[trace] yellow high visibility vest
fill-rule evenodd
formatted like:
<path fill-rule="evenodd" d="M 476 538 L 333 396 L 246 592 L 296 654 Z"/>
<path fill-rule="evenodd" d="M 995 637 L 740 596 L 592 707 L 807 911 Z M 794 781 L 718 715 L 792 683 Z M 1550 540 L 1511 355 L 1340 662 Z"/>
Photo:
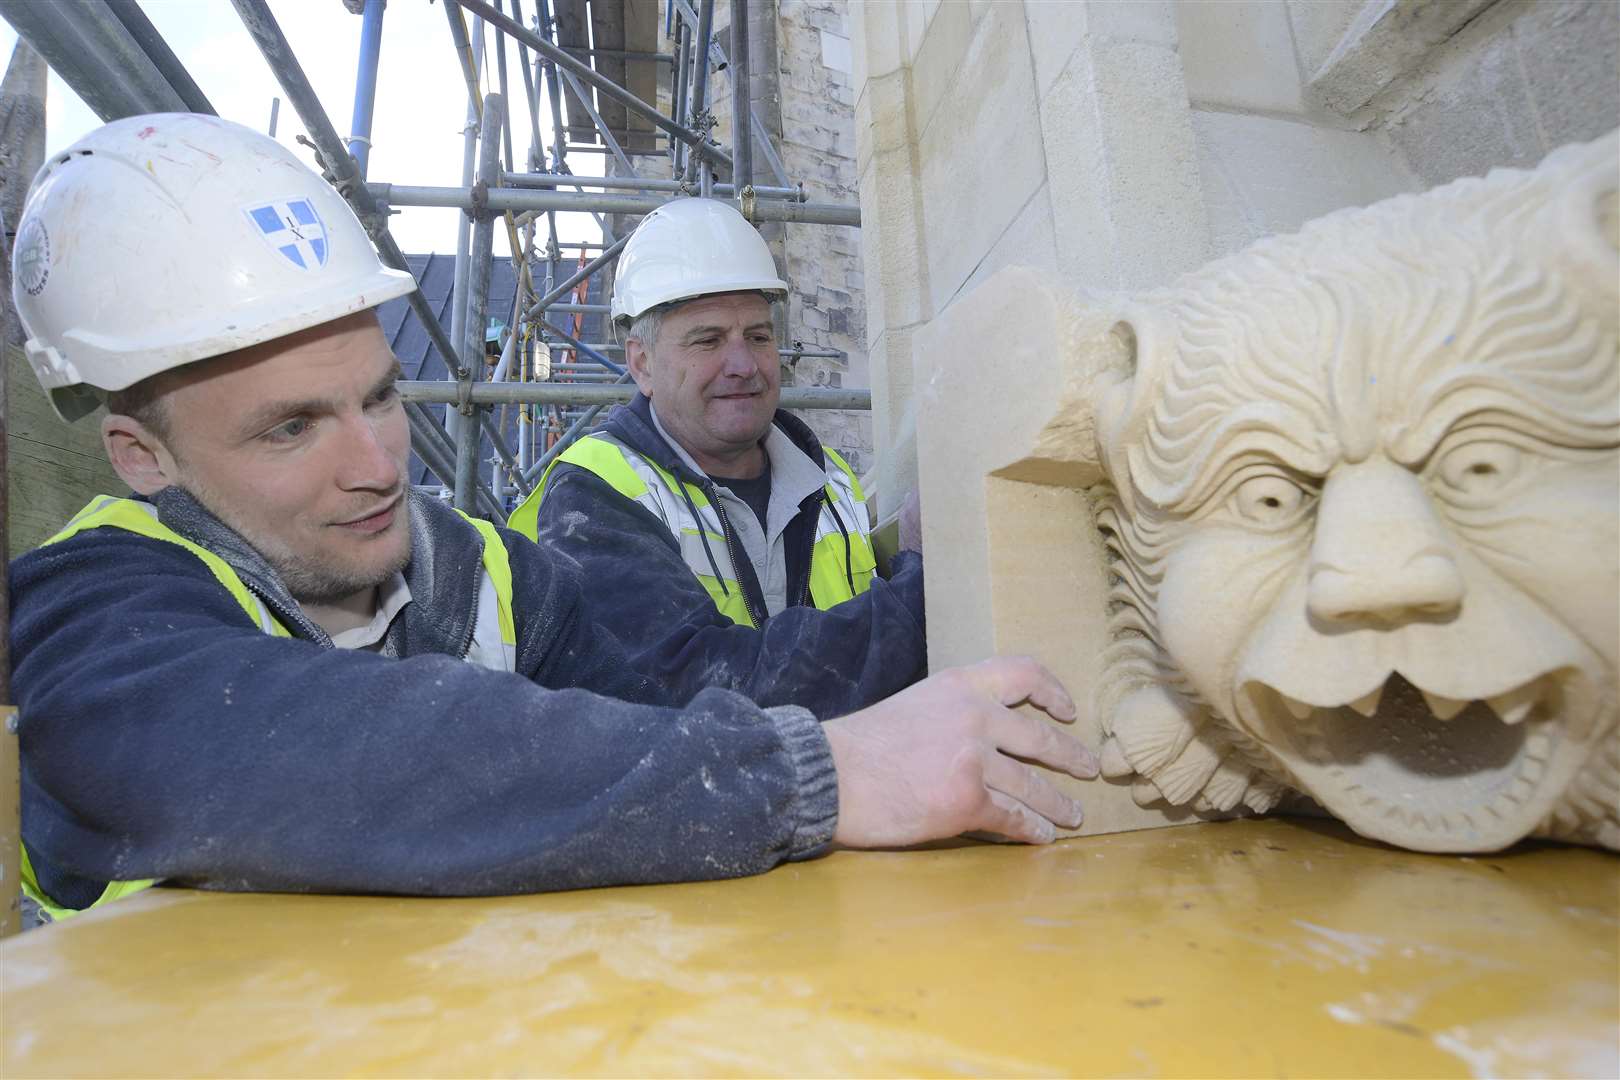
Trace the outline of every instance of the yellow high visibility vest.
<path fill-rule="evenodd" d="M 687 565 L 723 615 L 738 625 L 755 626 L 726 543 L 719 514 L 699 485 L 684 483 L 607 433 L 596 433 L 576 442 L 551 463 L 535 489 L 509 519 L 508 526 L 532 539 L 538 539 L 538 511 L 551 470 L 564 461 L 592 472 L 620 494 L 649 510 L 670 530 Z M 851 469 L 835 451 L 823 448 L 829 460 L 825 489 L 827 497 L 818 518 L 810 565 L 811 604 L 822 611 L 868 590 L 876 569 L 864 495 Z"/>
<path fill-rule="evenodd" d="M 40 546 L 57 543 L 90 529 L 109 527 L 176 544 L 197 557 L 264 633 L 276 637 L 291 637 L 290 633 L 222 558 L 162 525 L 152 504 L 110 496 L 99 496 L 71 519 L 67 526 Z M 516 639 L 512 605 L 513 586 L 508 554 L 494 526 L 482 520 L 467 518 L 481 532 L 483 569 L 476 628 L 466 659 L 484 666 L 513 672 L 516 666 Z M 83 910 L 61 906 L 48 897 L 39 886 L 24 843 L 21 858 L 22 889 L 55 921 L 72 916 Z M 91 907 L 96 907 L 152 886 L 157 879 L 110 882 Z"/>

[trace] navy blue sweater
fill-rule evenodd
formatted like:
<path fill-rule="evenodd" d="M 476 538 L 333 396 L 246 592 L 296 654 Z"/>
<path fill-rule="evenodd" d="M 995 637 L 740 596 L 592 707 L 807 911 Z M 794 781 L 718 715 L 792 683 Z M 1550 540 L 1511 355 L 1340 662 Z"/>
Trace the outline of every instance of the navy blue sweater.
<path fill-rule="evenodd" d="M 723 615 L 683 559 L 674 537 L 657 517 L 584 468 L 564 463 L 552 468 L 539 510 L 539 542 L 580 571 L 592 585 L 586 596 L 592 620 L 613 632 L 630 652 L 636 667 L 661 683 L 692 694 L 706 685 L 734 689 L 763 705 L 793 704 L 807 708 L 824 720 L 856 711 L 897 692 L 926 674 L 922 557 L 906 551 L 894 558 L 890 579 L 873 578 L 869 591 L 824 611 L 798 603 L 771 617 L 758 629 L 735 624 Z M 709 477 L 691 472 L 653 426 L 647 397 L 638 394 L 628 406 L 615 407 L 603 429 L 665 470 L 703 488 L 717 502 Z M 784 534 L 788 597 L 797 600 L 806 593 L 812 544 L 822 491 L 807 498 Z M 807 424 L 781 410 L 773 422 L 823 469 L 825 454 Z M 744 558 L 735 569 L 758 611 L 766 607 L 750 563 Z"/>
<path fill-rule="evenodd" d="M 583 618 L 577 581 L 526 539 L 504 532 L 514 578 L 518 674 L 490 671 L 458 659 L 476 612 L 480 536 L 436 500 L 412 497 L 413 559 L 405 573 L 413 598 L 390 629 L 384 655 L 336 649 L 301 613 L 259 555 L 186 494 L 171 488 L 156 499 L 165 524 L 220 554 L 296 634 L 292 640 L 263 635 L 196 557 L 172 544 L 105 527 L 26 554 L 12 563 L 14 692 L 20 706 L 24 837 L 43 888 L 61 903 L 80 907 L 99 895 L 102 882 L 154 877 L 221 889 L 426 894 L 485 894 L 737 876 L 820 850 L 832 837 L 837 801 L 830 751 L 815 719 L 799 708 L 763 710 L 734 692 L 664 686 L 633 674 L 616 642 Z"/>

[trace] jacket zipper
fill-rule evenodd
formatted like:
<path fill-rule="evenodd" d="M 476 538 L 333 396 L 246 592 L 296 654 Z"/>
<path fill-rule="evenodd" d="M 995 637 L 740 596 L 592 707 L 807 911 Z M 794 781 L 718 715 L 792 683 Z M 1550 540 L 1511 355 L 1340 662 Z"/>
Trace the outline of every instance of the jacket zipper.
<path fill-rule="evenodd" d="M 712 484 L 706 484 L 706 494 L 716 511 L 722 526 L 723 535 L 729 556 L 732 562 L 734 578 L 742 595 L 745 607 L 756 628 L 762 626 L 765 621 L 755 607 L 738 570 L 740 563 L 732 529 L 722 503 Z"/>
<path fill-rule="evenodd" d="M 811 594 L 811 576 L 815 556 L 814 535 L 812 533 L 812 549 L 809 557 L 806 562 L 805 582 L 801 600 L 801 606 L 809 607 L 813 606 Z M 814 520 L 819 524 L 819 519 L 827 500 L 825 487 L 817 490 L 817 500 Z"/>

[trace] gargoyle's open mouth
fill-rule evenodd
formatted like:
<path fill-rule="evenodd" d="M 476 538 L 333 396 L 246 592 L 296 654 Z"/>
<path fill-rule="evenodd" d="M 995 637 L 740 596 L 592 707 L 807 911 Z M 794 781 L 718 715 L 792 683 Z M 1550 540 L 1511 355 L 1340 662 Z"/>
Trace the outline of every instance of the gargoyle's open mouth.
<path fill-rule="evenodd" d="M 1351 703 L 1321 707 L 1303 702 L 1261 682 L 1248 682 L 1237 696 L 1252 730 L 1267 732 L 1267 744 L 1319 802 L 1362 834 L 1425 851 L 1495 850 L 1528 834 L 1544 819 L 1583 757 L 1590 723 L 1575 723 L 1569 697 L 1579 678 L 1544 675 L 1486 699 L 1462 700 L 1434 695 L 1395 673 L 1373 692 Z"/>

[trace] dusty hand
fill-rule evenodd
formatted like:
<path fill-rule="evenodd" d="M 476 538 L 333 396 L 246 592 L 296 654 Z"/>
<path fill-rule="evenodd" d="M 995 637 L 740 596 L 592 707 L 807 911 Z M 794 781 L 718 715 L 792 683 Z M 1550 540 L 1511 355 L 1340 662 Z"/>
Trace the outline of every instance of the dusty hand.
<path fill-rule="evenodd" d="M 1028 701 L 1062 722 L 1074 720 L 1075 704 L 1054 676 L 1031 658 L 997 658 L 940 673 L 872 707 L 824 725 L 838 773 L 839 817 L 834 841 L 856 847 L 900 846 L 982 830 L 1033 843 L 1051 842 L 1057 827 L 1075 828 L 1082 818 L 1080 805 L 1061 793 L 1027 760 L 1086 779 L 1098 775 L 1097 759 L 1079 742 L 1037 718 L 1014 712 L 1010 707 Z"/>
<path fill-rule="evenodd" d="M 922 553 L 922 523 L 919 492 L 913 489 L 907 496 L 898 515 L 898 538 L 899 550 Z"/>

